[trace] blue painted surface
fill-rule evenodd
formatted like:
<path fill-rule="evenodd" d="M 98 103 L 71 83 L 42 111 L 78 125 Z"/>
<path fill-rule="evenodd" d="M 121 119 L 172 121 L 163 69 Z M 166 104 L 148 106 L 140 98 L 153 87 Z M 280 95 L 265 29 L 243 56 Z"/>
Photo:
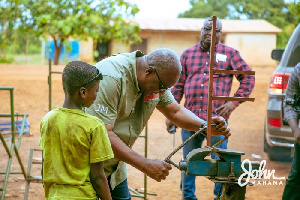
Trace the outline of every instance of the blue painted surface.
<path fill-rule="evenodd" d="M 11 134 L 11 120 L 0 120 L 0 128 L 1 134 L 5 135 L 7 134 Z M 15 130 L 16 132 L 14 133 L 19 134 L 21 131 L 21 129 L 23 121 L 21 120 L 15 120 Z M 27 118 L 24 124 L 23 134 L 30 133 L 30 123 Z"/>
<path fill-rule="evenodd" d="M 60 55 L 60 61 L 62 62 L 66 62 L 74 60 L 78 60 L 79 58 L 79 54 L 80 46 L 78 41 L 69 41 L 67 45 L 71 47 L 70 51 L 67 51 L 65 46 L 63 43 L 62 49 Z M 55 50 L 54 41 L 48 41 L 45 46 L 45 57 L 52 59 L 50 60 L 53 61 L 54 61 L 54 52 Z M 59 41 L 58 44 L 59 46 Z"/>

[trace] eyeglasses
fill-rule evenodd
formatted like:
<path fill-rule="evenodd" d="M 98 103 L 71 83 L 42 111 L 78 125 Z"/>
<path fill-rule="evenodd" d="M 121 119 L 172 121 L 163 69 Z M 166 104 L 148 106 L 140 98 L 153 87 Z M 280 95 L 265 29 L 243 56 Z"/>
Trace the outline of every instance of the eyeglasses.
<path fill-rule="evenodd" d="M 203 28 L 204 32 L 209 33 L 207 32 L 211 32 L 212 29 L 210 28 Z M 216 30 L 216 33 L 220 33 L 222 31 L 220 30 Z"/>
<path fill-rule="evenodd" d="M 159 81 L 159 89 L 160 93 L 164 93 L 168 88 L 164 86 L 156 70 L 156 68 L 157 67 L 151 66 L 155 68 L 155 74 L 156 74 Z M 145 61 L 146 62 L 149 67 L 150 65 L 148 63 L 147 59 L 144 57 Z"/>
<path fill-rule="evenodd" d="M 87 85 L 91 83 L 95 80 L 102 80 L 103 78 L 103 76 L 100 70 L 97 68 L 97 75 L 87 82 L 81 85 L 81 87 L 85 87 Z"/>
<path fill-rule="evenodd" d="M 168 88 L 164 86 L 156 70 L 156 69 L 155 67 L 155 72 L 159 81 L 159 88 L 160 92 L 163 92 L 168 89 Z"/>

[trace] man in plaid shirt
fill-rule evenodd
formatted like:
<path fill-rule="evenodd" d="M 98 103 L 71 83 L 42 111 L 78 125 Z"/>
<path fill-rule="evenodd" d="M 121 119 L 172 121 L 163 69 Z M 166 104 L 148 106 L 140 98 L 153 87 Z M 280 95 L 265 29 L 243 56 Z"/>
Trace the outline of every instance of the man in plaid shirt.
<path fill-rule="evenodd" d="M 282 200 L 300 199 L 300 195 L 299 191 L 300 185 L 300 178 L 299 180 L 300 174 L 300 138 L 299 113 L 294 110 L 293 106 L 292 106 L 284 101 L 284 118 L 288 123 L 291 128 L 294 135 L 295 141 L 295 151 L 290 173 L 284 190 Z M 295 94 L 298 99 L 300 95 L 300 62 L 295 67 L 293 72 L 291 73 L 286 90 L 286 96 L 284 100 L 293 99 Z"/>
<path fill-rule="evenodd" d="M 200 118 L 207 120 L 208 91 L 209 79 L 210 48 L 211 40 L 212 18 L 206 18 L 201 31 L 201 41 L 197 44 L 185 50 L 182 54 L 180 59 L 182 66 L 182 70 L 179 81 L 174 86 L 171 91 L 177 102 L 179 103 L 184 95 L 185 99 L 184 107 L 190 110 Z M 251 69 L 247 63 L 243 60 L 238 51 L 219 42 L 221 37 L 222 29 L 222 25 L 220 20 L 218 17 L 216 27 L 216 44 L 214 69 L 245 71 L 251 71 Z M 213 74 L 213 96 L 229 96 L 231 91 L 233 76 L 233 74 Z M 242 102 L 234 101 L 228 101 L 214 100 L 212 107 L 212 116 L 222 116 L 227 120 L 234 109 Z M 239 74 L 235 75 L 240 84 L 239 88 L 234 95 L 236 97 L 249 97 L 254 87 L 255 79 L 254 75 L 243 75 Z M 185 176 L 184 199 L 195 200 L 197 199 L 195 195 L 195 176 Z M 205 138 L 200 133 L 199 135 L 183 147 L 183 156 L 186 157 L 189 152 L 196 148 L 201 148 L 202 143 Z M 183 142 L 196 132 L 181 129 Z M 211 146 L 223 138 L 222 136 L 212 136 L 211 141 Z M 220 188 L 221 190 L 220 184 L 216 183 L 213 194 L 218 195 Z M 227 145 L 228 139 L 216 147 L 227 149 Z M 172 123 L 167 120 L 167 129 Z M 215 154 L 211 156 L 215 159 L 218 158 Z"/>

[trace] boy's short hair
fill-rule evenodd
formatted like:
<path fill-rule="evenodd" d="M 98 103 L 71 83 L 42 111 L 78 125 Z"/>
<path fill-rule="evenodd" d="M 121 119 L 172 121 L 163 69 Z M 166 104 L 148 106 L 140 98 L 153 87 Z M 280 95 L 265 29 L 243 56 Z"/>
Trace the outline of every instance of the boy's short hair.
<path fill-rule="evenodd" d="M 82 87 L 89 89 L 89 87 L 93 85 L 95 81 L 100 80 L 102 79 L 102 75 L 100 71 L 94 66 L 82 61 L 70 61 L 65 67 L 63 71 L 62 77 L 63 87 L 64 91 L 71 95 L 72 95 L 78 90 Z"/>

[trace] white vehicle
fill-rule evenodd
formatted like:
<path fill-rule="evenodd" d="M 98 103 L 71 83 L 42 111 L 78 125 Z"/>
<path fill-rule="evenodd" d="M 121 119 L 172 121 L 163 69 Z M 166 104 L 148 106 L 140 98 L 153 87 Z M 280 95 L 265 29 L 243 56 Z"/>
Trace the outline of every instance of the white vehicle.
<path fill-rule="evenodd" d="M 276 60 L 280 62 L 278 66 L 273 73 L 270 82 L 268 90 L 268 98 L 267 111 L 264 126 L 264 150 L 268 155 L 271 160 L 290 160 L 291 157 L 293 157 L 294 145 L 295 141 L 290 127 L 287 122 L 283 121 L 283 103 L 285 96 L 285 90 L 287 86 L 289 77 L 294 68 L 296 64 L 300 62 L 300 24 L 298 24 L 290 38 L 285 50 L 276 49 L 272 51 L 272 59 Z"/>

